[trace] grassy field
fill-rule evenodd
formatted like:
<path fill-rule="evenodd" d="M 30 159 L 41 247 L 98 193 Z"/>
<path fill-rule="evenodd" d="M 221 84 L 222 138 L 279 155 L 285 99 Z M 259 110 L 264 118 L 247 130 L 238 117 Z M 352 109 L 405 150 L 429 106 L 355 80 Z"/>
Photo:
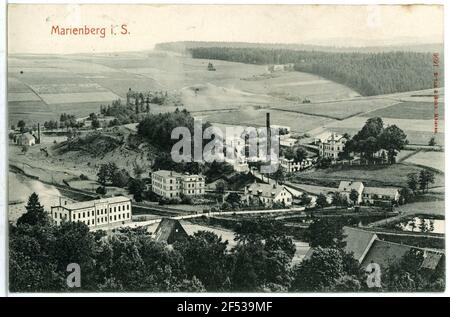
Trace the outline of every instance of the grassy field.
<path fill-rule="evenodd" d="M 269 77 L 266 66 L 245 64 L 221 61 L 214 61 L 215 71 L 207 71 L 208 60 L 194 59 L 169 53 L 137 53 L 50 56 L 38 55 L 17 55 L 9 57 L 8 80 L 8 100 L 17 104 L 10 104 L 11 118 L 17 119 L 17 115 L 27 113 L 30 121 L 43 119 L 41 115 L 34 117 L 27 110 L 41 100 L 48 105 L 57 105 L 81 103 L 107 103 L 119 97 L 124 98 L 129 88 L 138 91 L 160 90 L 165 91 L 178 91 L 186 108 L 192 111 L 200 111 L 220 109 L 235 109 L 242 106 L 253 105 L 273 106 L 288 103 L 293 99 L 307 97 L 316 101 L 333 100 L 355 96 L 355 92 L 348 88 L 313 75 L 296 72 L 282 72 Z M 34 102 L 29 105 L 16 102 Z M 20 107 L 25 105 L 26 111 Z"/>
<path fill-rule="evenodd" d="M 433 133 L 434 123 L 432 119 L 433 112 L 429 111 L 433 91 L 429 90 L 371 97 L 359 97 L 357 93 L 349 88 L 314 75 L 298 72 L 282 72 L 268 73 L 266 65 L 255 65 L 213 60 L 216 71 L 207 71 L 209 60 L 197 59 L 166 52 L 125 53 L 66 55 L 16 55 L 8 57 L 8 108 L 10 125 L 22 119 L 31 124 L 57 118 L 63 111 L 81 117 L 97 111 L 102 104 L 109 104 L 113 99 L 125 98 L 129 88 L 138 91 L 167 91 L 178 96 L 187 110 L 212 122 L 227 125 L 247 125 L 260 126 L 265 124 L 265 112 L 271 112 L 273 124 L 288 125 L 295 132 L 307 132 L 314 136 L 314 131 L 331 130 L 355 134 L 369 117 L 382 116 L 387 124 L 396 124 L 406 132 L 411 144 L 427 144 Z M 443 105 L 440 105 L 439 129 L 443 132 Z M 436 137 L 439 144 L 443 144 L 443 133 L 438 133 Z M 158 107 L 153 107 L 152 112 L 169 111 Z M 304 98 L 311 100 L 311 104 L 301 104 Z M 441 100 L 443 100 L 443 90 L 439 90 Z"/>
<path fill-rule="evenodd" d="M 385 118 L 397 118 L 401 119 L 424 120 L 434 119 L 434 106 L 433 102 L 415 102 L 409 101 L 407 102 L 403 102 L 381 109 L 372 112 L 367 115 L 372 116 L 379 116 Z M 444 118 L 444 104 L 439 102 L 438 107 L 438 114 L 440 118 Z"/>
<path fill-rule="evenodd" d="M 430 167 L 440 171 L 444 172 L 445 166 L 445 153 L 443 152 L 425 151 L 421 151 L 416 154 L 412 156 L 405 160 L 405 162 L 422 166 Z"/>
<path fill-rule="evenodd" d="M 388 166 L 378 167 L 370 167 L 348 166 L 344 167 L 340 166 L 326 169 L 318 169 L 307 172 L 298 173 L 292 178 L 291 182 L 306 183 L 332 187 L 337 187 L 337 186 L 341 180 L 347 180 L 362 181 L 367 186 L 391 186 L 402 187 L 407 185 L 407 174 L 412 173 L 417 173 L 422 169 L 419 167 L 401 163 Z M 437 187 L 444 186 L 444 175 L 435 172 L 435 182 L 432 187 Z"/>
<path fill-rule="evenodd" d="M 370 111 L 397 103 L 398 102 L 388 99 L 358 99 L 329 102 L 306 104 L 299 104 L 280 106 L 276 108 L 279 109 L 296 112 L 328 117 L 340 120 Z M 373 116 L 371 112 L 369 116 Z"/>
<path fill-rule="evenodd" d="M 297 132 L 304 132 L 314 128 L 319 125 L 321 125 L 331 121 L 330 119 L 314 116 L 305 115 L 297 113 L 267 109 L 257 109 L 250 107 L 244 107 L 246 108 L 236 111 L 210 112 L 204 113 L 203 118 L 213 123 L 219 123 L 232 125 L 253 126 L 265 126 L 266 122 L 266 114 L 268 111 L 271 115 L 271 123 L 275 125 L 285 125 L 290 126 L 292 131 Z"/>

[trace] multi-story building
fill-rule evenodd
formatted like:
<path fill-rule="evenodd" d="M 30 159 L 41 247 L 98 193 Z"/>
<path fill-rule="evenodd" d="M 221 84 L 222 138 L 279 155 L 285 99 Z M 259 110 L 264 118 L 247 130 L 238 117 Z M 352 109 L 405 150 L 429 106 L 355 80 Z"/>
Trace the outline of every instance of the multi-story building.
<path fill-rule="evenodd" d="M 336 133 L 330 133 L 327 137 L 321 138 L 317 141 L 319 149 L 319 156 L 323 158 L 329 158 L 333 160 L 337 160 L 339 156 L 339 153 L 343 152 L 345 144 L 348 140 L 341 135 Z"/>
<path fill-rule="evenodd" d="M 130 222 L 132 218 L 132 214 L 131 199 L 124 196 L 118 196 L 116 197 L 106 198 L 81 202 L 60 204 L 60 205 L 51 207 L 50 215 L 55 224 L 60 225 L 63 221 L 83 222 L 91 229 L 102 227 L 106 227 L 110 225 L 118 225 Z"/>
<path fill-rule="evenodd" d="M 152 191 L 158 195 L 169 199 L 178 197 L 182 194 L 187 196 L 191 196 L 202 195 L 205 193 L 205 180 L 203 176 L 199 175 L 193 175 L 177 173 L 172 171 L 164 170 L 160 170 L 152 173 Z"/>

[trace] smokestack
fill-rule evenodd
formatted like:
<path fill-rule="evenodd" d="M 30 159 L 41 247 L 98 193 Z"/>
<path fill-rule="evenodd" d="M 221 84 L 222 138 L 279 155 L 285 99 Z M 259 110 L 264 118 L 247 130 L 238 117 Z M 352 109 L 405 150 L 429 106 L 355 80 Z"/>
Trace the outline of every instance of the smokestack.
<path fill-rule="evenodd" d="M 266 118 L 267 136 L 267 155 L 271 156 L 271 134 L 270 117 L 270 113 L 266 113 Z"/>
<path fill-rule="evenodd" d="M 40 144 L 41 137 L 40 132 L 40 123 L 37 124 L 38 132 L 38 138 L 37 143 Z"/>

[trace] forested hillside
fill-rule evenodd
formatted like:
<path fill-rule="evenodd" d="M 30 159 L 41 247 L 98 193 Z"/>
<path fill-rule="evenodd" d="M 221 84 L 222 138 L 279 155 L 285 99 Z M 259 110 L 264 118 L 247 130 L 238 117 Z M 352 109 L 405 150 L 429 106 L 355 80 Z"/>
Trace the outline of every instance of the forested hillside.
<path fill-rule="evenodd" d="M 366 96 L 418 90 L 433 88 L 433 76 L 432 53 L 400 52 L 368 53 L 337 53 L 314 51 L 303 51 L 283 49 L 251 48 L 209 47 L 197 47 L 190 49 L 193 58 L 213 59 L 255 64 L 280 64 L 295 63 L 295 70 L 315 74 L 347 86 Z M 443 80 L 443 62 L 441 62 L 441 76 Z M 441 87 L 444 82 L 440 82 Z"/>
<path fill-rule="evenodd" d="M 191 49 L 200 47 L 205 48 L 217 47 L 238 48 L 252 48 L 293 50 L 312 51 L 350 53 L 354 52 L 363 53 L 392 52 L 392 51 L 423 52 L 427 53 L 434 52 L 439 52 L 443 56 L 443 44 L 436 43 L 424 44 L 385 45 L 382 46 L 378 45 L 364 47 L 346 46 L 329 46 L 291 43 L 259 43 L 237 42 L 202 41 L 201 41 L 179 41 L 175 42 L 171 42 L 159 43 L 155 45 L 155 50 L 171 51 L 185 54 Z"/>

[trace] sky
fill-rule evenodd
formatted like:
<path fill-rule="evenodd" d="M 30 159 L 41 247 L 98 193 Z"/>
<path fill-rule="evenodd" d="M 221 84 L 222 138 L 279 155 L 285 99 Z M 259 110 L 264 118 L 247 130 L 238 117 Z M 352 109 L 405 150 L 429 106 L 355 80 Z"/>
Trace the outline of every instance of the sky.
<path fill-rule="evenodd" d="M 60 54 L 150 50 L 156 43 L 176 41 L 227 41 L 261 43 L 290 43 L 337 46 L 368 46 L 406 44 L 443 43 L 443 6 L 435 5 L 383 5 L 379 6 L 367 5 L 342 6 L 334 5 L 144 5 L 87 5 L 62 4 L 56 5 L 22 4 L 9 4 L 8 9 L 8 53 L 51 53 Z M 51 34 L 53 25 L 61 28 L 85 27 L 105 28 L 106 34 L 104 38 L 99 35 L 65 35 Z M 121 24 L 126 24 L 127 34 L 119 34 Z M 114 30 L 117 35 L 111 35 L 111 25 L 119 25 Z"/>

